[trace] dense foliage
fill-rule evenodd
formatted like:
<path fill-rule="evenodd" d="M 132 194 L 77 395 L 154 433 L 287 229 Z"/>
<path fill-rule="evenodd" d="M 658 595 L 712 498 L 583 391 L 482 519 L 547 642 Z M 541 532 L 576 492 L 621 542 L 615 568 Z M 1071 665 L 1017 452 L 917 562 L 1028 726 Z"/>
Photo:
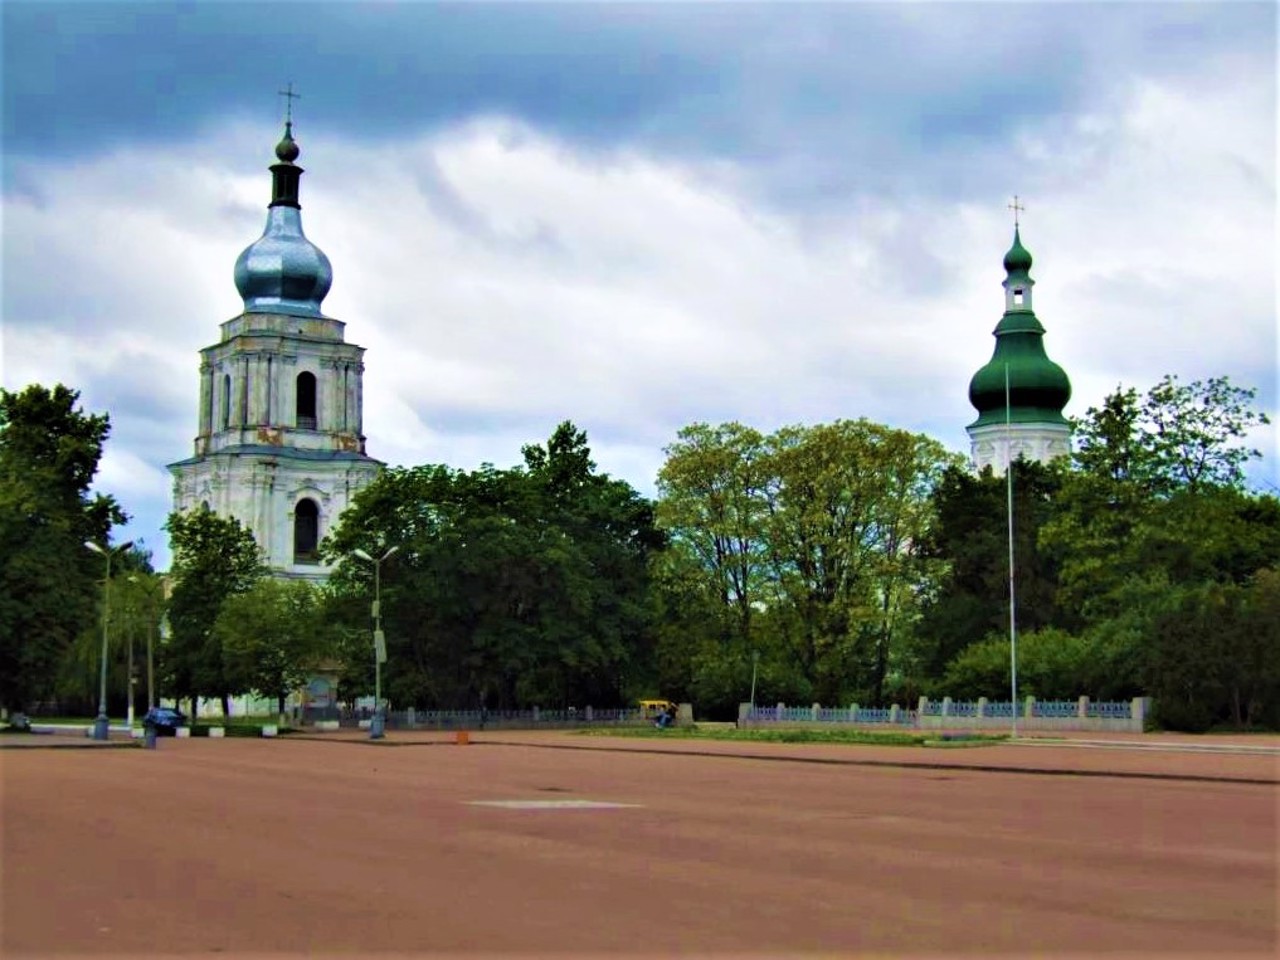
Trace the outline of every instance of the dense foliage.
<path fill-rule="evenodd" d="M 198 696 L 222 698 L 224 715 L 229 715 L 228 700 L 246 689 L 226 668 L 222 639 L 214 630 L 225 601 L 231 596 L 249 591 L 266 573 L 258 546 L 251 532 L 234 518 L 218 516 L 205 507 L 183 513 L 175 512 L 166 520 L 173 554 L 171 573 L 174 581 L 168 612 L 171 635 L 163 660 L 166 688 L 170 696 L 189 699 Z"/>
<path fill-rule="evenodd" d="M 625 483 L 597 473 L 583 432 L 564 422 L 545 445 L 525 446 L 523 466 L 503 471 L 488 465 L 471 472 L 438 465 L 389 470 L 359 495 L 323 547 L 326 558 L 341 563 L 333 579 L 336 610 L 345 611 L 347 622 L 368 624 L 365 602 L 373 598 L 373 566 L 352 556 L 356 548 L 381 558 L 392 545 L 399 549 L 381 568 L 381 593 L 388 652 L 383 688 L 394 704 L 423 706 L 503 708 L 617 703 L 633 694 L 649 669 L 646 636 L 647 562 L 663 541 L 653 525 L 652 506 Z M 371 673 L 372 656 L 366 654 L 352 660 L 359 680 Z"/>
<path fill-rule="evenodd" d="M 1022 465 L 1014 471 L 1017 620 L 1026 633 L 1019 643 L 1019 674 L 1024 691 L 1041 697 L 1153 695 L 1159 722 L 1182 729 L 1206 729 L 1214 725 L 1280 724 L 1280 645 L 1266 639 L 1276 634 L 1272 594 L 1280 561 L 1280 500 L 1245 490 L 1243 466 L 1256 453 L 1239 442 L 1268 419 L 1252 409 L 1253 392 L 1219 379 L 1185 385 L 1168 376 L 1141 398 L 1133 389 L 1118 389 L 1074 424 L 1076 452 L 1071 463 L 1045 468 Z M 954 474 L 939 487 L 937 521 L 928 539 L 929 549 L 950 563 L 926 607 L 918 640 L 930 689 L 959 696 L 1008 696 L 1009 673 L 1008 604 L 996 585 L 1008 577 L 1006 510 L 996 505 L 1003 479 Z"/>
<path fill-rule="evenodd" d="M 394 706 L 515 708 L 619 705 L 645 695 L 693 701 L 700 717 L 732 718 L 741 701 L 880 705 L 929 696 L 1005 698 L 1010 687 L 1010 487 L 1004 477 L 976 473 L 930 438 L 859 420 L 762 432 L 738 423 L 688 425 L 667 449 L 653 502 L 595 468 L 584 432 L 564 422 L 545 443 L 525 446 L 520 466 L 459 470 L 441 464 L 389 469 L 359 495 L 321 547 L 335 571 L 326 589 L 267 579 L 251 530 L 205 510 L 171 515 L 171 597 L 141 547 L 112 552 L 109 697 L 118 706 L 149 642 L 156 647 L 158 693 L 167 697 L 226 697 L 251 691 L 283 701 L 315 668 L 340 672 L 339 697 L 349 702 L 374 691 L 371 602 L 378 582 L 388 654 L 382 692 Z M 1144 394 L 1121 386 L 1074 424 L 1076 454 L 1047 466 L 1018 461 L 1012 469 L 1012 552 L 1020 693 L 1044 698 L 1153 696 L 1159 722 L 1181 729 L 1280 725 L 1280 499 L 1246 488 L 1247 436 L 1268 421 L 1253 406 L 1254 394 L 1222 378 L 1186 384 L 1168 376 Z M 92 706 L 101 657 L 103 557 L 84 549 L 86 539 L 101 544 L 123 516 L 115 502 L 88 492 L 108 430 L 107 418 L 79 411 L 73 390 L 34 388 L 0 397 L 0 705 L 15 708 L 55 694 L 65 704 Z M 158 627 L 167 612 L 170 636 L 162 643 Z"/>
<path fill-rule="evenodd" d="M 213 627 L 213 640 L 221 649 L 222 666 L 228 688 L 238 692 L 249 691 L 276 700 L 278 713 L 284 714 L 286 697 L 305 683 L 310 674 L 334 648 L 334 632 L 324 616 L 320 592 L 308 582 L 263 578 L 244 591 L 230 594 L 222 603 Z"/>
<path fill-rule="evenodd" d="M 659 476 L 658 519 L 672 543 L 660 563 L 659 642 L 663 689 L 696 701 L 705 710 L 731 716 L 749 692 L 751 674 L 758 673 L 759 699 L 766 701 L 881 702 L 894 684 L 901 688 L 921 593 L 936 574 L 938 565 L 920 549 L 933 513 L 929 498 L 946 468 L 959 460 L 931 439 L 860 420 L 810 427 L 788 427 L 766 436 L 740 424 L 694 425 L 681 431 Z"/>
<path fill-rule="evenodd" d="M 60 384 L 50 389 L 35 384 L 16 394 L 0 388 L 0 706 L 18 710 L 52 694 L 58 673 L 77 636 L 100 615 L 102 559 L 85 548 L 86 540 L 105 545 L 113 525 L 125 522 L 125 515 L 112 498 L 89 492 L 110 428 L 107 414 L 88 414 L 78 406 L 79 393 Z"/>

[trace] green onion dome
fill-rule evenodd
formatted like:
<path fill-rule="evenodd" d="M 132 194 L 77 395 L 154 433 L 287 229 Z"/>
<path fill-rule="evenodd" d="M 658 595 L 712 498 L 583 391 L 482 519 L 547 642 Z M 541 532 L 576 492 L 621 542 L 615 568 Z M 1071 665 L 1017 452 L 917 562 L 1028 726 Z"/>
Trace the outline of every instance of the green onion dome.
<path fill-rule="evenodd" d="M 1004 268 L 1008 274 L 1029 272 L 1033 262 L 1032 255 L 1021 245 L 1019 230 L 1015 227 L 1015 235 L 1013 243 L 1010 249 L 1006 254 L 1003 261 Z"/>
<path fill-rule="evenodd" d="M 1032 282 L 1027 275 L 1032 259 L 1015 230 L 1014 244 L 1003 260 L 1008 276 L 1004 284 L 1008 293 L 1005 313 L 994 331 L 996 346 L 991 360 L 972 377 L 969 388 L 969 399 L 980 415 L 972 426 L 1006 422 L 1006 375 L 1008 390 L 1008 421 L 1017 423 L 1038 422 L 1058 424 L 1067 422 L 1062 412 L 1071 397 L 1071 386 L 1066 372 L 1046 355 L 1043 340 L 1045 330 L 1030 307 L 1029 292 Z"/>

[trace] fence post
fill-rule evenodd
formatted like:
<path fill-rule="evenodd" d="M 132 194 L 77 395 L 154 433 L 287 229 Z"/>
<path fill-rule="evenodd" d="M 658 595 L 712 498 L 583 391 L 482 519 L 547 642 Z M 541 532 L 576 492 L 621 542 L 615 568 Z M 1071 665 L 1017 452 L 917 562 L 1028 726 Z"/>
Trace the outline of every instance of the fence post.
<path fill-rule="evenodd" d="M 952 698 L 949 696 L 944 696 L 942 704 L 942 717 L 949 717 L 951 713 Z"/>
<path fill-rule="evenodd" d="M 1090 700 L 1089 696 L 1080 696 L 1078 702 L 1078 718 L 1082 720 L 1087 718 Z"/>
<path fill-rule="evenodd" d="M 1150 712 L 1152 704 L 1152 698 L 1148 697 L 1135 697 L 1131 704 L 1131 718 L 1133 725 L 1132 729 L 1137 732 L 1143 732 L 1146 728 L 1146 719 Z"/>
<path fill-rule="evenodd" d="M 588 723 L 593 721 L 593 707 L 589 705 L 585 707 L 585 719 Z"/>
<path fill-rule="evenodd" d="M 901 714 L 901 707 L 895 703 L 890 707 L 889 720 L 890 724 L 896 724 L 899 722 Z"/>
<path fill-rule="evenodd" d="M 977 710 L 976 715 L 978 719 L 985 718 L 987 709 L 988 698 L 984 697 L 979 697 L 977 704 Z"/>
<path fill-rule="evenodd" d="M 414 728 L 416 725 L 416 713 L 414 707 L 409 707 L 406 712 L 406 721 L 409 728 Z"/>
<path fill-rule="evenodd" d="M 814 702 L 811 706 L 811 720 L 816 722 L 819 718 L 820 704 Z"/>
<path fill-rule="evenodd" d="M 748 702 L 740 702 L 738 709 L 738 718 L 737 725 L 739 729 L 747 727 L 750 717 L 751 704 Z"/>
<path fill-rule="evenodd" d="M 535 705 L 532 709 L 532 716 L 533 722 L 537 723 L 539 720 L 539 707 Z"/>
<path fill-rule="evenodd" d="M 850 705 L 850 722 L 857 723 L 858 721 L 858 714 L 861 706 L 856 702 Z"/>
<path fill-rule="evenodd" d="M 929 700 L 927 696 L 921 696 L 918 701 L 917 712 L 918 717 L 924 717 L 927 711 Z"/>
<path fill-rule="evenodd" d="M 783 720 L 783 716 L 785 709 L 785 705 L 783 702 L 779 702 L 776 707 L 776 712 L 775 719 L 779 721 Z"/>
<path fill-rule="evenodd" d="M 1027 696 L 1025 699 L 1025 716 L 1029 721 L 1035 714 L 1035 708 L 1036 698 L 1033 696 Z"/>

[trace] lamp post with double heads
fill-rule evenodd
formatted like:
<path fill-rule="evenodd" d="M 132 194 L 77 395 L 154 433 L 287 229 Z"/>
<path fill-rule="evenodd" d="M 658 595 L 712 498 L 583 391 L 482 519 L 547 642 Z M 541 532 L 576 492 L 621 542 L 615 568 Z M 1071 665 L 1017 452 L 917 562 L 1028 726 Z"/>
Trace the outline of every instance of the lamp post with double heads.
<path fill-rule="evenodd" d="M 370 739 L 382 739 L 385 731 L 385 719 L 382 712 L 380 673 L 381 666 L 386 660 L 385 638 L 381 626 L 380 591 L 380 565 L 398 551 L 399 546 L 392 546 L 385 551 L 382 556 L 376 559 L 362 549 L 357 548 L 352 551 L 353 555 L 375 565 L 375 597 L 372 607 L 372 616 L 374 624 L 375 670 L 375 699 L 374 714 L 370 726 Z"/>
<path fill-rule="evenodd" d="M 104 556 L 106 563 L 106 573 L 104 581 L 102 624 L 102 646 L 100 662 L 100 681 L 98 714 L 95 720 L 93 730 L 93 740 L 107 740 L 109 723 L 107 715 L 107 671 L 111 561 L 113 553 L 126 551 L 132 544 L 132 540 L 114 548 L 109 545 L 104 546 L 91 541 L 85 541 L 85 547 Z"/>

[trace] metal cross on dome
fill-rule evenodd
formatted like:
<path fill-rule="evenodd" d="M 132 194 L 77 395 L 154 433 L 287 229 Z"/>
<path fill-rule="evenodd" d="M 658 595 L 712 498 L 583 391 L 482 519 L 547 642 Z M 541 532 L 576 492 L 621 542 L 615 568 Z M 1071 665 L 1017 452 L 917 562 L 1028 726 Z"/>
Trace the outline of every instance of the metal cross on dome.
<path fill-rule="evenodd" d="M 1019 228 L 1019 213 L 1025 211 L 1025 207 L 1019 203 L 1019 199 L 1017 195 L 1014 195 L 1012 204 L 1007 205 L 1009 209 L 1013 210 L 1015 221 L 1015 228 Z"/>
<path fill-rule="evenodd" d="M 293 92 L 291 80 L 287 85 L 287 90 L 278 91 L 278 96 L 286 97 L 286 122 L 291 123 L 292 111 L 292 101 L 295 99 L 300 99 L 301 95 Z"/>

